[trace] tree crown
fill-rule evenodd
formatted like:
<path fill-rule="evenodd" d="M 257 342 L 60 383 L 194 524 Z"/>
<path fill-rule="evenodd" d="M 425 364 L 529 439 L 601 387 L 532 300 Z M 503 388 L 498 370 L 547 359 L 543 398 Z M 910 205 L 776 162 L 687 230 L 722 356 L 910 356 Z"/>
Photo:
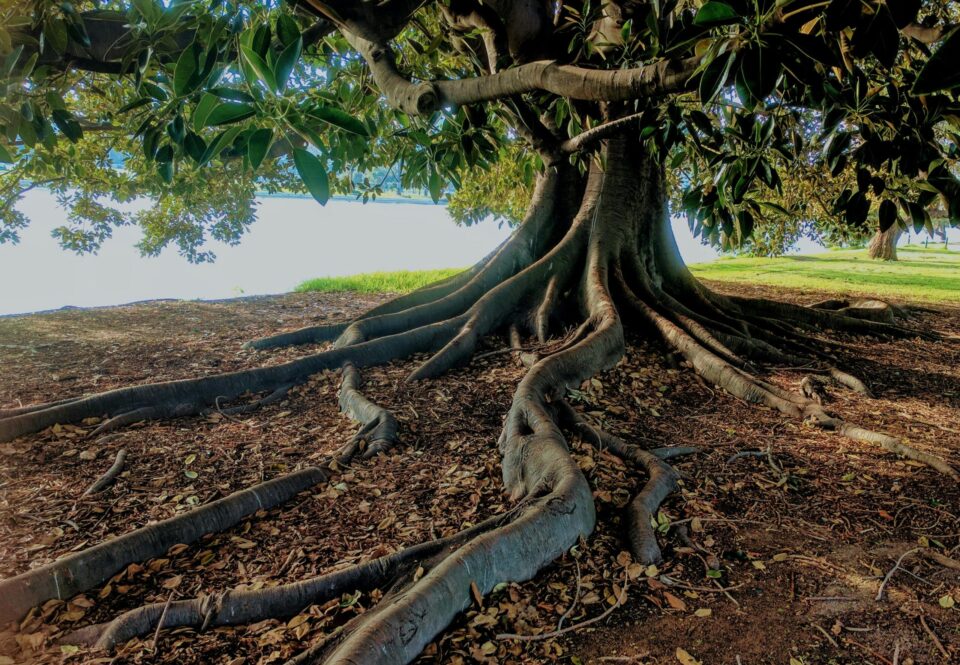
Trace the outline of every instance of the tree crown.
<path fill-rule="evenodd" d="M 742 245 L 753 236 L 771 245 L 798 232 L 796 218 L 813 219 L 820 231 L 842 235 L 894 224 L 931 225 L 928 209 L 940 201 L 952 220 L 960 219 L 960 198 L 953 172 L 960 140 L 957 8 L 951 3 L 914 0 L 620 0 L 556 3 L 533 0 L 334 0 L 90 1 L 17 0 L 0 11 L 0 175 L 0 241 L 15 241 L 27 220 L 12 206 L 28 188 L 52 187 L 68 207 L 70 224 L 55 232 L 64 246 L 80 251 L 95 250 L 118 224 L 138 223 L 146 233 L 140 249 L 151 254 L 174 242 L 191 261 L 211 258 L 202 248 L 207 236 L 235 243 L 253 220 L 256 191 L 305 190 L 323 204 L 333 192 L 375 199 L 391 177 L 403 187 L 427 189 L 436 201 L 452 185 L 452 211 L 459 222 L 470 223 L 489 214 L 514 222 L 537 172 L 562 159 L 586 166 L 602 139 L 623 131 L 638 132 L 647 149 L 659 155 L 670 177 L 675 210 L 685 211 L 696 234 L 728 247 Z M 812 177 L 831 179 L 831 186 L 810 193 L 819 200 L 815 216 L 795 185 Z M 155 197 L 157 206 L 133 215 L 121 214 L 114 204 L 144 194 Z"/>

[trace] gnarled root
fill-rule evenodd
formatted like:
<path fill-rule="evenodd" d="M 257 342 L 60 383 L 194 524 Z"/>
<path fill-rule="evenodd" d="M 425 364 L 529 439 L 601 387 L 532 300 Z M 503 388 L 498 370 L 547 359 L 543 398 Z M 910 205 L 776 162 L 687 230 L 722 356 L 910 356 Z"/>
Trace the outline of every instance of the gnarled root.
<path fill-rule="evenodd" d="M 398 425 L 396 419 L 390 411 L 376 404 L 363 395 L 359 390 L 361 381 L 359 372 L 353 364 L 347 363 L 343 369 L 343 377 L 340 390 L 339 403 L 342 411 L 361 423 L 361 427 L 357 434 L 339 451 L 338 462 L 346 463 L 358 454 L 364 459 L 370 458 L 395 446 L 397 442 L 397 433 Z"/>
<path fill-rule="evenodd" d="M 360 392 L 360 369 L 422 352 L 433 354 L 412 373 L 410 379 L 431 378 L 472 358 L 481 337 L 512 324 L 515 345 L 523 328 L 544 340 L 553 324 L 567 325 L 572 335 L 523 358 L 530 368 L 517 387 L 499 442 L 505 491 L 519 505 L 509 513 L 447 539 L 423 544 L 343 571 L 271 589 L 232 591 L 215 597 L 148 606 L 123 615 L 109 625 L 86 629 L 80 637 L 104 647 L 160 627 L 235 624 L 288 615 L 347 589 L 384 588 L 384 600 L 293 660 L 297 663 L 377 664 L 410 662 L 472 599 L 474 589 L 487 594 L 498 582 L 527 580 L 595 528 L 596 515 L 590 486 L 569 452 L 560 423 L 645 471 L 649 479 L 628 506 L 626 537 L 639 561 L 652 564 L 662 556 L 650 521 L 679 478 L 666 460 L 693 450 L 681 447 L 644 450 L 589 425 L 563 401 L 571 388 L 620 361 L 625 350 L 621 313 L 630 313 L 690 364 L 699 376 L 738 397 L 920 461 L 958 480 L 952 467 L 887 435 L 867 430 L 827 414 L 813 396 L 786 390 L 761 377 L 753 362 L 776 362 L 828 378 L 861 394 L 870 394 L 863 382 L 841 371 L 819 335 L 825 328 L 884 337 L 917 334 L 874 315 L 878 307 L 808 307 L 714 294 L 694 280 L 682 264 L 669 229 L 662 168 L 637 142 L 611 138 L 602 159 L 592 160 L 585 183 L 569 165 L 554 165 L 540 180 L 525 223 L 505 244 L 475 267 L 441 284 L 395 299 L 350 322 L 295 331 L 252 343 L 256 349 L 303 342 L 335 341 L 330 349 L 274 366 L 189 380 L 146 385 L 0 412 L 0 442 L 59 423 L 110 415 L 99 431 L 145 419 L 199 413 L 211 408 L 239 413 L 283 398 L 289 388 L 326 369 L 343 370 L 340 408 L 362 424 L 359 433 L 339 451 L 338 462 L 371 456 L 396 444 L 396 418 Z M 229 527 L 256 510 L 273 506 L 326 479 L 319 467 L 313 467 L 249 489 L 0 583 L 0 621 L 14 619 L 49 598 L 64 598 L 98 585 L 128 564 L 161 554 L 174 544 Z M 226 402 L 253 394 L 267 396 L 240 407 Z M 565 199 L 582 194 L 576 211 Z M 410 573 L 422 566 L 427 573 L 421 577 Z"/>
<path fill-rule="evenodd" d="M 108 470 L 89 487 L 82 493 L 84 497 L 97 493 L 103 490 L 113 483 L 117 477 L 123 470 L 127 455 L 126 449 L 121 449 L 117 454 L 114 462 Z"/>
<path fill-rule="evenodd" d="M 681 353 L 699 375 L 746 402 L 765 404 L 787 415 L 821 427 L 835 431 L 851 439 L 875 444 L 886 450 L 923 463 L 960 482 L 960 474 L 942 459 L 915 449 L 891 436 L 854 425 L 826 413 L 821 406 L 822 399 L 812 380 L 804 385 L 808 394 L 791 393 L 734 366 L 700 343 L 679 326 L 646 302 L 635 293 L 621 273 L 618 281 L 626 302 L 632 310 L 657 330 L 669 346 Z M 833 367 L 818 370 L 857 392 L 869 395 L 869 391 L 860 380 Z M 874 325 L 885 325 L 839 316 L 838 321 L 853 320 Z M 789 308 L 782 310 L 777 311 L 795 311 Z"/>
<path fill-rule="evenodd" d="M 341 570 L 301 581 L 257 590 L 233 589 L 217 594 L 166 603 L 156 603 L 133 609 L 104 624 L 92 625 L 73 632 L 63 639 L 67 643 L 88 645 L 108 650 L 121 643 L 163 628 L 194 627 L 202 630 L 212 626 L 239 625 L 275 618 L 283 618 L 295 615 L 309 605 L 321 603 L 345 593 L 386 587 L 423 563 L 479 534 L 494 528 L 511 515 L 493 517 L 452 536 L 420 544 Z M 164 623 L 158 625 L 162 615 Z"/>
<path fill-rule="evenodd" d="M 577 433 L 586 441 L 600 449 L 608 450 L 627 463 L 644 469 L 649 477 L 643 488 L 628 504 L 626 519 L 627 523 L 626 538 L 637 561 L 645 565 L 657 563 L 663 559 L 652 522 L 660 505 L 677 487 L 679 473 L 663 460 L 699 452 L 695 447 L 674 447 L 645 450 L 599 428 L 590 424 L 564 400 L 553 403 L 562 423 Z"/>
<path fill-rule="evenodd" d="M 101 584 L 127 565 L 161 555 L 175 544 L 192 542 L 207 534 L 218 532 L 236 525 L 248 515 L 262 509 L 270 509 L 287 501 L 297 494 L 325 480 L 326 476 L 320 468 L 310 467 L 237 492 L 179 515 L 147 526 L 17 576 L 0 581 L 0 624 L 20 618 L 31 608 L 51 599 L 63 600 Z"/>

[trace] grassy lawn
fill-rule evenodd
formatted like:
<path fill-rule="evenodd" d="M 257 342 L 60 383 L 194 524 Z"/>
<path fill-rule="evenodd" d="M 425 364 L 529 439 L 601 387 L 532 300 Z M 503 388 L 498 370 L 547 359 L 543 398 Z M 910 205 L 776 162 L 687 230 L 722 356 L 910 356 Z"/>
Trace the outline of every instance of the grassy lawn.
<path fill-rule="evenodd" d="M 798 289 L 816 290 L 845 294 L 885 297 L 913 301 L 960 303 L 960 251 L 910 246 L 898 249 L 899 262 L 883 262 L 869 259 L 865 250 L 837 250 L 815 255 L 782 257 L 774 259 L 740 257 L 724 258 L 711 263 L 691 265 L 691 269 L 698 277 L 711 280 L 754 283 Z M 459 269 L 381 272 L 313 279 L 299 285 L 295 291 L 349 291 L 373 293 L 390 292 L 407 292 L 457 273 Z"/>
<path fill-rule="evenodd" d="M 838 250 L 815 255 L 782 257 L 774 259 L 756 258 L 723 258 L 712 263 L 692 265 L 691 269 L 699 278 L 723 281 L 747 282 L 798 289 L 811 289 L 855 295 L 870 295 L 916 301 L 960 303 L 960 251 L 909 246 L 898 249 L 898 262 L 886 262 L 873 260 L 868 257 L 865 250 Z"/>
<path fill-rule="evenodd" d="M 322 292 L 345 291 L 368 293 L 405 293 L 456 274 L 464 269 L 440 269 L 436 270 L 381 272 L 366 273 L 342 277 L 323 277 L 309 280 L 302 283 L 295 288 L 296 292 L 318 291 Z"/>

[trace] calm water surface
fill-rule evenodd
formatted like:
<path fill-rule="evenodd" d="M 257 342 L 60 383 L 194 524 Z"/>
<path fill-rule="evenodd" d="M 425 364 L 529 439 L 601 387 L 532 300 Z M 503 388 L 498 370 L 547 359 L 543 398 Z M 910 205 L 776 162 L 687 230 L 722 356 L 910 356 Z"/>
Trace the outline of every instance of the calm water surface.
<path fill-rule="evenodd" d="M 18 206 L 32 222 L 18 245 L 0 245 L 0 315 L 64 307 L 113 305 L 155 298 L 212 299 L 287 292 L 303 280 L 320 276 L 337 276 L 379 270 L 424 269 L 469 266 L 506 238 L 510 230 L 489 220 L 472 227 L 458 227 L 451 221 L 444 206 L 427 203 L 368 203 L 333 200 L 324 209 L 308 198 L 266 197 L 259 200 L 258 220 L 237 247 L 211 242 L 209 246 L 217 255 L 216 263 L 192 266 L 171 247 L 155 258 L 142 258 L 134 246 L 141 236 L 139 228 L 119 228 L 97 255 L 78 256 L 59 248 L 49 231 L 66 222 L 66 215 L 49 192 L 33 191 Z M 689 263 L 712 260 L 717 253 L 693 238 L 682 219 L 673 223 L 682 254 Z"/>

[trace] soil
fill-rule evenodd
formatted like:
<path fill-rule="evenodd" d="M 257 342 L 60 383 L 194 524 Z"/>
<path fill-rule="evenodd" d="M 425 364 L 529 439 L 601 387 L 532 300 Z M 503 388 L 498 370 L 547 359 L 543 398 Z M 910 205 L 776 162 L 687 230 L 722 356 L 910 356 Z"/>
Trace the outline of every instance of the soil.
<path fill-rule="evenodd" d="M 881 581 L 905 551 L 926 547 L 960 560 L 960 488 L 930 469 L 736 400 L 670 364 L 660 345 L 637 338 L 621 365 L 583 384 L 571 401 L 597 425 L 643 446 L 694 445 L 702 453 L 677 460 L 683 487 L 664 504 L 661 515 L 665 561 L 655 569 L 632 564 L 621 535 L 622 508 L 645 480 L 612 456 L 571 438 L 574 454 L 595 489 L 600 520 L 596 533 L 531 582 L 504 584 L 460 617 L 418 660 L 422 663 L 569 663 L 916 664 L 960 661 L 960 572 L 935 564 L 920 551 L 907 555 L 876 601 Z M 131 565 L 106 584 L 68 602 L 50 601 L 19 623 L 0 628 L 0 663 L 69 662 L 259 664 L 286 660 L 376 603 L 380 593 L 347 595 L 287 619 L 204 632 L 181 628 L 125 643 L 111 657 L 61 641 L 68 632 L 142 604 L 243 586 L 257 588 L 292 581 L 366 560 L 427 539 L 447 535 L 509 508 L 502 491 L 496 440 L 523 367 L 506 349 L 506 340 L 493 338 L 471 364 L 435 380 L 404 383 L 416 359 L 364 372 L 366 394 L 398 416 L 402 445 L 389 455 L 334 471 L 329 483 L 198 544 L 175 546 L 165 557 Z M 0 575 L 5 578 L 257 482 L 314 463 L 353 435 L 356 425 L 337 411 L 338 374 L 330 371 L 295 389 L 281 402 L 242 416 L 214 415 L 140 424 L 97 438 L 87 437 L 97 422 L 59 426 L 0 445 Z M 72 310 L 0 319 L 0 409 L 127 385 L 263 365 L 302 356 L 310 347 L 258 352 L 240 349 L 248 339 L 315 323 L 345 320 L 387 297 L 350 294 L 294 294 L 269 298 L 216 302 L 160 302 L 91 310 Z M 866 380 L 876 400 L 833 388 L 828 406 L 849 420 L 902 437 L 914 446 L 960 465 L 960 345 L 957 341 L 883 340 L 845 336 L 837 350 L 845 367 Z M 918 312 L 910 325 L 960 336 L 960 309 Z M 720 291 L 812 302 L 837 295 L 713 284 Z M 120 448 L 128 451 L 126 469 L 112 487 L 94 496 L 80 496 L 109 467 Z M 793 368 L 776 368 L 770 379 L 795 389 L 804 375 Z M 605 619 L 558 636 L 547 635 L 598 616 L 613 607 Z M 740 451 L 770 452 L 727 460 Z"/>

